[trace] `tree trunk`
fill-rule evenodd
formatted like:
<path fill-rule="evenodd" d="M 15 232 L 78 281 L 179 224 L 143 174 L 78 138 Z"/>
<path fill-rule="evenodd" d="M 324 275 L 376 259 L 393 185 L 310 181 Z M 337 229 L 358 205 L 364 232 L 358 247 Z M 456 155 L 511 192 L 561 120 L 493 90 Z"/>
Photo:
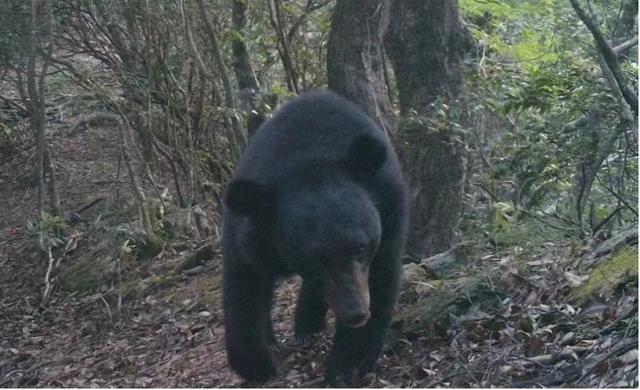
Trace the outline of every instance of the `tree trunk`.
<path fill-rule="evenodd" d="M 214 34 L 209 36 L 212 47 L 217 64 L 221 71 L 225 73 L 223 77 L 223 82 L 225 90 L 224 103 L 225 107 L 230 110 L 230 115 L 226 116 L 225 120 L 231 124 L 230 138 L 231 142 L 231 147 L 235 161 L 239 158 L 242 150 L 246 144 L 246 138 L 242 130 L 235 114 L 235 104 L 229 78 L 226 72 L 226 67 L 223 62 L 219 47 L 217 41 L 217 37 L 213 28 L 209 24 L 208 34 Z M 184 6 L 184 0 L 179 0 L 179 6 L 185 32 L 186 42 L 193 58 L 198 66 L 200 72 L 213 79 L 213 76 L 209 69 L 204 62 L 195 44 L 191 25 L 189 17 Z"/>
<path fill-rule="evenodd" d="M 631 110 L 637 113 L 637 96 L 626 83 L 622 76 L 618 55 L 606 40 L 594 19 L 594 15 L 589 15 L 582 9 L 578 0 L 569 0 L 578 16 L 592 34 L 598 50 L 598 61 L 603 74 L 618 103 L 617 107 L 620 118 L 620 125 L 609 134 L 604 134 L 595 130 L 600 128 L 599 120 L 589 117 L 587 123 L 590 134 L 591 146 L 578 164 L 576 175 L 577 182 L 574 190 L 576 217 L 577 222 L 582 231 L 585 210 L 594 181 L 602 164 L 613 149 L 618 139 L 627 131 L 637 133 L 637 117 Z M 633 22 L 625 21 L 622 17 L 621 26 L 625 33 L 629 33 L 629 27 L 633 32 Z M 625 4 L 625 12 L 632 12 L 637 9 L 637 5 Z M 622 206 L 619 201 L 618 207 Z"/>
<path fill-rule="evenodd" d="M 575 219 L 582 234 L 585 212 L 590 196 L 592 187 L 598 170 L 602 161 L 596 162 L 598 153 L 598 149 L 602 147 L 600 144 L 600 135 L 598 132 L 602 125 L 600 116 L 594 111 L 588 114 L 585 121 L 581 121 L 580 126 L 576 126 L 572 122 L 567 128 L 575 126 L 573 130 L 579 133 L 585 144 L 584 150 L 576 167 L 575 182 L 573 191 L 575 215 Z"/>
<path fill-rule="evenodd" d="M 608 67 L 610 72 L 628 105 L 629 105 L 636 115 L 638 114 L 638 99 L 637 95 L 631 88 L 625 80 L 623 76 L 617 54 L 608 43 L 606 38 L 599 28 L 594 19 L 583 10 L 578 0 L 569 0 L 577 15 L 589 30 L 593 37 L 600 55 Z"/>
<path fill-rule="evenodd" d="M 247 112 L 247 131 L 249 139 L 253 135 L 265 118 L 258 112 L 256 105 L 256 99 L 259 88 L 259 84 L 254 71 L 249 54 L 244 41 L 244 31 L 247 21 L 246 12 L 247 6 L 244 0 L 234 0 L 232 4 L 232 16 L 233 28 L 232 43 L 233 65 L 238 84 L 240 100 L 244 110 Z"/>
<path fill-rule="evenodd" d="M 385 44 L 396 76 L 401 113 L 406 117 L 397 134 L 397 143 L 405 168 L 405 173 L 411 189 L 411 226 L 407 246 L 407 254 L 422 257 L 445 251 L 451 246 L 462 205 L 466 166 L 466 149 L 463 140 L 455 131 L 456 123 L 464 122 L 464 107 L 459 100 L 464 94 L 462 57 L 465 46 L 465 35 L 459 19 L 457 0 L 431 0 L 427 1 L 391 0 L 392 13 Z"/>
<path fill-rule="evenodd" d="M 46 142 L 45 129 L 47 124 L 45 99 L 46 87 L 46 77 L 51 58 L 53 48 L 52 33 L 52 14 L 51 5 L 48 0 L 32 0 L 32 29 L 27 74 L 27 82 L 28 108 L 31 125 L 37 147 L 37 170 L 36 174 L 38 178 L 38 212 L 41 217 L 44 211 L 44 199 L 43 188 L 47 174 L 49 178 L 48 189 L 51 213 L 55 215 L 61 215 L 61 206 L 56 186 L 55 171 L 50 151 Z"/>
<path fill-rule="evenodd" d="M 222 53 L 217 34 L 212 24 L 207 15 L 204 0 L 198 0 L 198 4 L 201 17 L 205 25 L 205 30 L 208 36 L 214 56 L 215 62 L 217 64 L 220 75 L 222 79 L 225 93 L 224 97 L 225 105 L 232 113 L 231 118 L 233 130 L 238 136 L 242 143 L 241 147 L 243 148 L 246 144 L 246 138 L 243 133 L 236 115 L 235 114 L 236 109 L 234 92 L 229 75 Z"/>
<path fill-rule="evenodd" d="M 133 163 L 130 152 L 131 144 L 133 141 L 132 130 L 129 123 L 124 115 L 121 114 L 122 122 L 118 127 L 121 145 L 121 152 L 124 158 L 129 175 L 130 183 L 132 191 L 137 201 L 142 221 L 143 229 L 148 236 L 153 234 L 153 227 L 147 206 L 146 205 L 146 197 Z"/>
<path fill-rule="evenodd" d="M 278 50 L 285 72 L 287 86 L 291 92 L 299 93 L 297 73 L 292 60 L 287 39 L 284 32 L 283 21 L 282 22 L 280 0 L 267 0 L 267 4 L 269 8 L 269 14 L 271 23 L 277 36 L 279 49 Z"/>
<path fill-rule="evenodd" d="M 53 215 L 58 216 L 62 216 L 62 212 L 59 195 L 57 189 L 57 181 L 55 175 L 55 166 L 53 160 L 51 156 L 51 152 L 49 146 L 48 146 L 45 141 L 45 145 L 43 157 L 43 161 L 44 165 L 43 170 L 47 172 L 49 180 L 48 181 L 48 186 L 49 202 L 51 211 Z"/>
<path fill-rule="evenodd" d="M 632 37 L 637 35 L 634 33 L 636 21 L 638 14 L 638 2 L 635 0 L 627 0 L 623 2 L 622 9 L 622 13 L 620 17 L 620 21 L 619 25 L 615 29 L 615 36 L 619 38 L 626 39 L 632 38 Z"/>
<path fill-rule="evenodd" d="M 385 80 L 383 62 L 383 48 L 382 39 L 389 23 L 389 2 L 385 0 L 337 0 L 333 17 L 327 52 L 327 62 L 328 84 L 329 88 L 353 101 L 357 104 L 388 133 L 393 133 L 394 128 L 391 118 L 391 110 Z"/>

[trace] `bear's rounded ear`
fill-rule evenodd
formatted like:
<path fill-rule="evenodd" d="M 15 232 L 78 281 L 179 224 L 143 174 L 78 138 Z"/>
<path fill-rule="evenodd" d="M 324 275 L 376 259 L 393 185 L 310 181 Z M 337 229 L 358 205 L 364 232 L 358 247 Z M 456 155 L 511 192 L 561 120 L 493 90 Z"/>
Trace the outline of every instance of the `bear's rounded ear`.
<path fill-rule="evenodd" d="M 226 192 L 225 201 L 226 205 L 232 210 L 237 213 L 249 216 L 260 216 L 272 211 L 275 206 L 275 192 L 269 186 L 242 179 L 238 179 L 231 182 L 228 187 Z"/>
<path fill-rule="evenodd" d="M 346 170 L 352 173 L 359 174 L 374 174 L 382 167 L 387 157 L 387 153 L 385 145 L 379 140 L 367 134 L 363 134 L 356 137 L 351 144 L 348 150 L 348 154 L 345 163 Z"/>

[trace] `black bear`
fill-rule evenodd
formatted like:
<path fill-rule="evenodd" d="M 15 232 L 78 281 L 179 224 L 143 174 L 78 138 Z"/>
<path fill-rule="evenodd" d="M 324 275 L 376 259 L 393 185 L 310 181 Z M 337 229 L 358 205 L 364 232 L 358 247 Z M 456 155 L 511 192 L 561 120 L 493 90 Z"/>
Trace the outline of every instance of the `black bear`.
<path fill-rule="evenodd" d="M 264 381 L 276 374 L 276 367 L 268 348 L 275 341 L 270 316 L 274 283 L 280 277 L 298 273 L 303 279 L 295 314 L 295 335 L 302 339 L 323 329 L 328 308 L 333 310 L 337 320 L 332 353 L 328 359 L 325 379 L 331 382 L 358 369 L 362 375 L 372 369 L 379 355 L 396 300 L 401 273 L 401 256 L 406 240 L 408 211 L 406 187 L 396 155 L 386 134 L 355 105 L 331 92 L 312 92 L 301 95 L 285 105 L 258 130 L 238 163 L 235 175 L 226 192 L 223 225 L 223 301 L 227 355 L 231 367 L 246 380 Z"/>

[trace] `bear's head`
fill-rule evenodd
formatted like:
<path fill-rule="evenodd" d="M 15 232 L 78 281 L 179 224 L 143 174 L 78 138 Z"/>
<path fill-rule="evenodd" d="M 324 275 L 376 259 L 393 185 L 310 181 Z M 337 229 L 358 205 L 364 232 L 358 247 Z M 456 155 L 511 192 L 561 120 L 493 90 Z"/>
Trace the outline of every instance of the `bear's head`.
<path fill-rule="evenodd" d="M 237 179 L 230 184 L 226 196 L 226 204 L 232 211 L 246 216 L 255 221 L 268 235 L 276 252 L 287 268 L 305 278 L 318 279 L 324 284 L 328 302 L 340 322 L 352 327 L 360 327 L 368 322 L 370 297 L 368 283 L 369 268 L 378 250 L 382 232 L 381 222 L 375 199 L 366 186 L 386 162 L 386 148 L 382 142 L 369 135 L 360 135 L 353 140 L 343 160 L 336 164 L 327 164 L 323 167 L 304 165 L 298 167 L 276 186 L 260 184 L 252 181 Z"/>

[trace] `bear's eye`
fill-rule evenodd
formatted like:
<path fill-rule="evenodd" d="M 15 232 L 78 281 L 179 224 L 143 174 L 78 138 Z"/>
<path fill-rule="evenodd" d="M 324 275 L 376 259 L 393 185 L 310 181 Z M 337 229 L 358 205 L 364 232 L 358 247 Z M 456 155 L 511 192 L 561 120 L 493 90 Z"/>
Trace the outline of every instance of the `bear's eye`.
<path fill-rule="evenodd" d="M 360 244 L 357 249 L 357 252 L 360 254 L 365 253 L 367 249 L 367 245 L 365 244 Z"/>

